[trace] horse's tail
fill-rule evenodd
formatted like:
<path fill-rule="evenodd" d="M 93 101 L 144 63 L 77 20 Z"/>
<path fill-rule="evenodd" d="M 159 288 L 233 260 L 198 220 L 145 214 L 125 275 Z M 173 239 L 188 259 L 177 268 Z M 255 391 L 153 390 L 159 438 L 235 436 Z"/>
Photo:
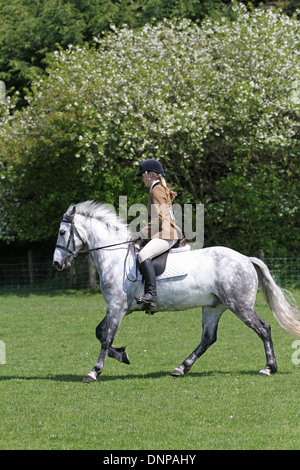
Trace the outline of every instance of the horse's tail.
<path fill-rule="evenodd" d="M 292 294 L 278 286 L 271 275 L 269 270 L 265 263 L 259 259 L 250 257 L 250 259 L 254 266 L 257 272 L 260 285 L 264 296 L 276 320 L 282 328 L 294 335 L 300 336 L 300 323 L 298 319 L 300 315 L 294 300 Z M 295 305 L 291 305 L 287 299 L 287 295 L 291 296 L 291 302 Z"/>

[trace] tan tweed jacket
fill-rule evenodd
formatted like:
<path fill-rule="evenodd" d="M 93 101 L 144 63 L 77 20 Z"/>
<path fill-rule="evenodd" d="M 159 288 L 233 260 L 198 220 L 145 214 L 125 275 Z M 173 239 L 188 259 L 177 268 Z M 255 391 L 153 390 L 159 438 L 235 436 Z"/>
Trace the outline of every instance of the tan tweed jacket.
<path fill-rule="evenodd" d="M 181 239 L 183 235 L 179 227 L 175 223 L 174 217 L 172 211 L 172 203 L 171 198 L 166 189 L 161 183 L 156 183 L 150 191 L 147 204 L 147 209 L 150 221 L 141 231 L 144 237 L 149 239 L 154 238 L 159 238 L 167 240 L 174 240 Z"/>

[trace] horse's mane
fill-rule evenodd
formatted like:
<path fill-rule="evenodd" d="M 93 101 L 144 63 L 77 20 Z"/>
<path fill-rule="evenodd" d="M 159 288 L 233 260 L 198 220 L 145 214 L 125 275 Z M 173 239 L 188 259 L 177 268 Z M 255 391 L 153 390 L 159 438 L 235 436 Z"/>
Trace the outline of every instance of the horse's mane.
<path fill-rule="evenodd" d="M 105 224 L 109 227 L 115 230 L 123 231 L 127 231 L 128 229 L 127 225 L 122 218 L 117 215 L 112 205 L 102 204 L 96 201 L 88 200 L 87 201 L 81 202 L 75 205 L 76 210 L 76 214 L 95 219 Z M 71 214 L 74 207 L 72 204 L 69 208 L 66 214 Z"/>

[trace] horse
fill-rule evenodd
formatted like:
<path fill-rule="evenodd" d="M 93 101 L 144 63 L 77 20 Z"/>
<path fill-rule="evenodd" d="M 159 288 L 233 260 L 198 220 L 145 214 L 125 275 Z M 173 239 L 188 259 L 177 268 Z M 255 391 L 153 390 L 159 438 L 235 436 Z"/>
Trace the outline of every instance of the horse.
<path fill-rule="evenodd" d="M 175 311 L 202 307 L 202 334 L 200 343 L 195 349 L 178 367 L 174 368 L 170 374 L 175 377 L 182 376 L 188 372 L 197 360 L 217 339 L 217 328 L 221 316 L 228 308 L 259 336 L 263 342 L 267 364 L 259 371 L 260 375 L 268 376 L 277 371 L 277 367 L 271 335 L 271 327 L 256 313 L 254 306 L 259 285 L 278 324 L 292 334 L 300 336 L 299 312 L 285 294 L 284 290 L 276 284 L 266 264 L 258 258 L 248 257 L 227 247 L 216 246 L 181 252 L 173 251 L 172 257 L 186 265 L 186 271 L 182 275 L 157 281 L 157 292 L 158 298 L 156 307 L 149 313 L 153 314 L 159 311 Z M 107 304 L 106 315 L 96 328 L 96 336 L 101 344 L 100 353 L 92 369 L 82 380 L 87 383 L 96 381 L 103 370 L 105 361 L 108 356 L 126 364 L 131 364 L 125 348 L 113 348 L 113 341 L 124 316 L 136 311 L 145 309 L 143 304 L 136 303 L 135 296 L 142 290 L 142 280 L 132 280 L 128 274 L 128 248 L 132 236 L 126 223 L 108 206 L 94 201 L 85 201 L 69 207 L 60 224 L 53 260 L 53 265 L 59 270 L 70 267 L 73 258 L 90 252 L 99 275 L 101 291 Z"/>

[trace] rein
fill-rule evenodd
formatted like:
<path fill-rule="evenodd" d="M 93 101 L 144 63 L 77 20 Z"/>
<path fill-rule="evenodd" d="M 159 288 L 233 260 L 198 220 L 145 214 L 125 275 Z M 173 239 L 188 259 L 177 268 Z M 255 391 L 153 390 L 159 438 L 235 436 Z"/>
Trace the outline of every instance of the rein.
<path fill-rule="evenodd" d="M 68 256 L 72 256 L 75 258 L 81 255 L 84 255 L 89 253 L 95 251 L 102 249 L 113 247 L 125 244 L 128 244 L 132 242 L 132 240 L 121 242 L 115 244 L 111 244 L 94 248 L 82 250 L 77 253 L 72 252 L 69 248 L 72 240 L 73 242 L 73 247 L 74 245 L 74 236 L 75 226 L 73 218 L 65 214 L 64 218 L 62 222 L 71 224 L 71 227 L 70 236 L 66 247 L 57 244 L 56 247 L 65 251 L 68 253 L 67 258 Z M 84 243 L 80 236 L 80 235 L 77 230 L 77 232 L 79 237 L 83 243 Z"/>
<path fill-rule="evenodd" d="M 72 252 L 71 250 L 61 245 L 56 245 L 56 248 L 59 248 L 64 250 L 68 252 L 69 254 L 70 255 L 76 258 L 78 256 L 87 254 L 93 251 L 96 251 L 102 249 L 113 247 L 120 245 L 131 243 L 133 242 L 130 240 L 128 241 L 122 242 L 114 244 L 107 245 L 99 247 L 88 249 L 80 251 L 77 253 Z"/>

